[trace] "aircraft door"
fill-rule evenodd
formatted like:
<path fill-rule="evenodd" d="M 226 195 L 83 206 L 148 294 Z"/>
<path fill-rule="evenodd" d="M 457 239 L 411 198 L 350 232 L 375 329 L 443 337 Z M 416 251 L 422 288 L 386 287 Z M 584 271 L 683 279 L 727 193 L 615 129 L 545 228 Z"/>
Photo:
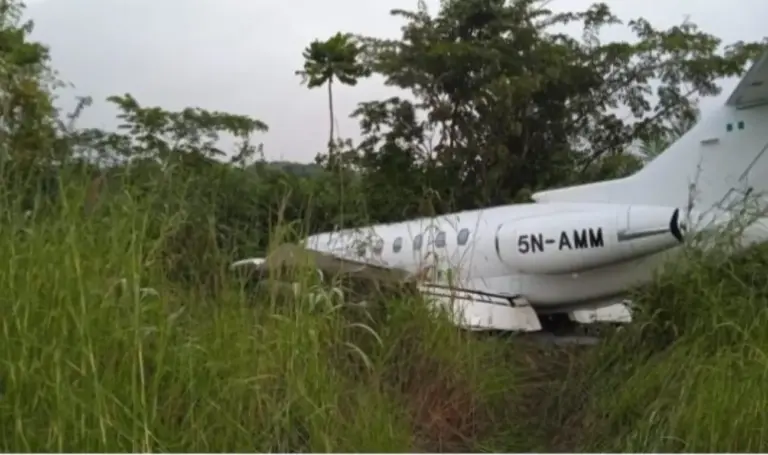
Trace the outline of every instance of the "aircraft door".
<path fill-rule="evenodd" d="M 445 248 L 445 235 L 436 224 L 431 224 L 426 227 L 422 233 L 422 239 L 421 258 L 422 268 L 426 273 L 425 278 L 433 282 L 442 283 L 445 281 L 445 267 L 446 263 Z"/>

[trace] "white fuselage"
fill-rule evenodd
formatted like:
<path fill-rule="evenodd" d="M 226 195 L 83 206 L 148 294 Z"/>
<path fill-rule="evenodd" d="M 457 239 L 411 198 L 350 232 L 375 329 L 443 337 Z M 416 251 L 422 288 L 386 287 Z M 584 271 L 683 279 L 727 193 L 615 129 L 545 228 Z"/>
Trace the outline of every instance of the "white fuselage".
<path fill-rule="evenodd" d="M 541 310 L 588 304 L 619 297 L 630 288 L 648 281 L 665 253 L 680 243 L 670 232 L 670 222 L 676 208 L 599 204 L 552 203 L 508 205 L 343 231 L 317 234 L 305 239 L 307 248 L 354 260 L 375 263 L 416 273 L 432 265 L 428 279 L 437 282 L 451 281 L 454 286 L 499 294 L 520 295 Z"/>
<path fill-rule="evenodd" d="M 478 303 L 468 296 L 461 297 L 465 319 L 473 320 L 468 325 L 495 329 L 535 331 L 541 328 L 540 321 L 530 321 L 524 306 L 538 313 L 568 312 L 580 322 L 577 307 L 605 308 L 622 299 L 630 288 L 649 282 L 668 256 L 678 248 L 687 231 L 707 230 L 733 218 L 739 207 L 747 207 L 759 217 L 737 238 L 744 246 L 768 240 L 768 102 L 768 52 L 764 53 L 748 70 L 724 105 L 717 107 L 636 174 L 623 178 L 548 190 L 533 194 L 534 204 L 508 205 L 310 236 L 305 241 L 305 247 L 360 262 L 369 262 L 408 271 L 432 283 L 496 295 L 504 303 L 519 295 L 532 305 Z M 264 264 L 264 257 L 238 261 L 234 266 Z"/>
<path fill-rule="evenodd" d="M 314 235 L 307 239 L 306 247 L 352 259 L 377 262 L 415 272 L 436 262 L 437 273 L 430 278 L 435 281 L 445 280 L 447 267 L 458 286 L 495 293 L 524 296 L 538 311 L 617 300 L 631 288 L 648 282 L 680 241 L 670 234 L 670 218 L 676 207 L 681 208 L 693 230 L 727 219 L 738 205 L 749 206 L 762 217 L 741 235 L 742 244 L 762 243 L 768 237 L 768 177 L 768 85 L 758 81 L 768 80 L 768 56 L 767 52 L 746 75 L 726 105 L 717 108 L 641 170 L 630 177 L 540 192 L 533 195 L 537 203 L 501 206 L 339 232 Z M 362 242 L 381 242 L 381 248 L 357 248 Z M 413 245 L 420 234 L 422 245 Z M 392 249 L 396 242 L 400 243 L 400 249 Z"/>

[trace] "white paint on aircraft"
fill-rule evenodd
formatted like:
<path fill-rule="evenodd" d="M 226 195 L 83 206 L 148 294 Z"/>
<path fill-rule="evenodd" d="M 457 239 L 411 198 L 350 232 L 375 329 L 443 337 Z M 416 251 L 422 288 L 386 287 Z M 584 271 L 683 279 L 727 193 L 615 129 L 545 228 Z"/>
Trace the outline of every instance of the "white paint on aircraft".
<path fill-rule="evenodd" d="M 630 177 L 539 192 L 534 195 L 535 203 L 507 205 L 308 236 L 304 247 L 339 258 L 402 270 L 422 278 L 420 289 L 437 303 L 452 308 L 458 325 L 475 330 L 541 331 L 540 316 L 564 312 L 575 322 L 586 324 L 597 321 L 629 322 L 631 315 L 622 300 L 629 288 L 649 282 L 668 255 L 677 249 L 687 234 L 729 221 L 729 208 L 734 202 L 744 202 L 745 195 L 763 202 L 768 182 L 768 52 L 746 74 L 726 103 L 701 121 L 644 168 Z M 743 235 L 745 245 L 768 240 L 768 218 L 756 221 Z"/>

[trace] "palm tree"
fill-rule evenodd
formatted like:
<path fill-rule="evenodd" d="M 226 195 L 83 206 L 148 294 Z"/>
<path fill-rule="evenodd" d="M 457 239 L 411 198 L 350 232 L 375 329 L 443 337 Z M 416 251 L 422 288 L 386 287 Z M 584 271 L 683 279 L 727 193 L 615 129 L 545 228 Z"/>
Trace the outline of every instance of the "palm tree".
<path fill-rule="evenodd" d="M 330 123 L 329 134 L 329 149 L 333 147 L 334 141 L 334 125 L 333 82 L 337 81 L 345 85 L 354 86 L 360 77 L 369 76 L 370 72 L 359 60 L 361 49 L 353 40 L 352 35 L 348 34 L 337 33 L 325 41 L 315 40 L 303 51 L 304 62 L 303 69 L 295 72 L 302 77 L 304 83 L 311 89 L 327 85 Z"/>

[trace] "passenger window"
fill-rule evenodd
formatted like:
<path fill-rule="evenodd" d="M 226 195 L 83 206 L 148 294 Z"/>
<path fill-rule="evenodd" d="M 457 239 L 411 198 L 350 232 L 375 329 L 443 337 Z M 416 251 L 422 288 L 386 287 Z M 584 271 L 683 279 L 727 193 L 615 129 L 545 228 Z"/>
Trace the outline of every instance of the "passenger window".
<path fill-rule="evenodd" d="M 462 228 L 458 234 L 457 239 L 458 245 L 462 246 L 466 244 L 468 240 L 469 236 L 469 230 L 466 228 Z"/>
<path fill-rule="evenodd" d="M 394 241 L 393 246 L 393 252 L 396 253 L 400 252 L 402 248 L 402 239 L 401 237 L 397 237 Z"/>
<path fill-rule="evenodd" d="M 422 245 L 422 235 L 420 234 L 416 236 L 413 241 L 413 249 L 416 250 L 420 249 Z"/>
<path fill-rule="evenodd" d="M 442 231 L 440 231 L 437 235 L 434 242 L 434 245 L 439 248 L 442 248 L 446 246 L 446 233 Z"/>

